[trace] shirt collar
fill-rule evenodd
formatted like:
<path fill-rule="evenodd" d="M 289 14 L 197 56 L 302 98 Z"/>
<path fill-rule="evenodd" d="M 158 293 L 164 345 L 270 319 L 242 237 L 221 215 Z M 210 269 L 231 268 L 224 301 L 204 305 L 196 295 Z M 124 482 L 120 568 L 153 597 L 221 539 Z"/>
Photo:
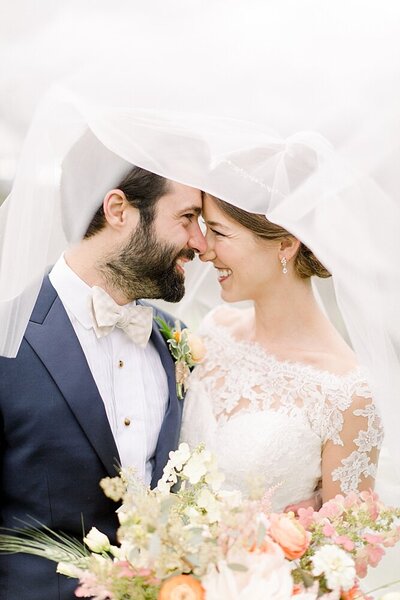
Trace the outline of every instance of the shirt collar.
<path fill-rule="evenodd" d="M 91 287 L 80 278 L 68 265 L 65 260 L 64 255 L 62 255 L 55 264 L 49 275 L 50 280 L 65 307 L 80 323 L 84 328 L 89 329 L 93 327 L 92 318 L 90 310 L 91 291 Z M 137 301 L 133 301 L 126 306 L 135 305 Z"/>

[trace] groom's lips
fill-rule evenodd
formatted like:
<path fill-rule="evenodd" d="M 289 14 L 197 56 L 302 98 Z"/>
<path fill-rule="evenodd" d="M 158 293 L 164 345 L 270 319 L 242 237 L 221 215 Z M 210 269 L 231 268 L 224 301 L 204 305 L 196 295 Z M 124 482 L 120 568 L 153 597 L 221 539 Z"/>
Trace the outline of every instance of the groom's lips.
<path fill-rule="evenodd" d="M 185 271 L 184 264 L 189 261 L 187 259 L 179 258 L 176 261 L 176 267 L 181 273 L 185 274 Z"/>
<path fill-rule="evenodd" d="M 195 257 L 195 253 L 193 250 L 189 249 L 185 249 L 179 254 L 175 260 L 175 264 L 177 268 L 181 273 L 185 274 L 185 263 L 192 261 Z"/>

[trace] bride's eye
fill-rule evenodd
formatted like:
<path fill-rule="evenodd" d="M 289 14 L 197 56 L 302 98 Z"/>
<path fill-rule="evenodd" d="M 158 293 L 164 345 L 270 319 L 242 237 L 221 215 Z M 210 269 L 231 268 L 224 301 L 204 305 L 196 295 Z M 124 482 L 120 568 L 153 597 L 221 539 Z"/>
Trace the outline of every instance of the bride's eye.
<path fill-rule="evenodd" d="M 226 235 L 214 229 L 210 228 L 210 232 L 211 231 L 216 235 L 220 237 L 226 237 Z"/>

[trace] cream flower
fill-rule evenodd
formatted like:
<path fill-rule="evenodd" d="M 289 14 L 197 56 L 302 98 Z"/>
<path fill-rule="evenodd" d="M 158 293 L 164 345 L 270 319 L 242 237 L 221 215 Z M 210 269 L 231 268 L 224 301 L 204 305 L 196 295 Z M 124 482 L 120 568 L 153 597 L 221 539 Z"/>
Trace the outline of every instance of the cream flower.
<path fill-rule="evenodd" d="M 197 503 L 199 507 L 205 509 L 207 512 L 208 518 L 210 523 L 212 523 L 220 520 L 221 516 L 221 506 L 215 497 L 207 488 L 203 488 L 200 493 L 197 499 Z"/>
<path fill-rule="evenodd" d="M 110 549 L 110 542 L 107 536 L 99 531 L 96 527 L 92 527 L 88 534 L 84 539 L 85 544 L 87 545 L 92 552 L 100 553 L 104 552 L 108 552 Z"/>
<path fill-rule="evenodd" d="M 180 471 L 189 458 L 191 453 L 188 443 L 182 442 L 176 451 L 171 451 L 169 454 L 169 460 L 166 467 L 172 467 L 177 470 Z"/>
<path fill-rule="evenodd" d="M 317 576 L 324 575 L 328 586 L 331 590 L 337 590 L 342 589 L 346 591 L 352 588 L 354 585 L 356 577 L 355 565 L 354 561 L 349 554 L 339 547 L 334 545 L 325 545 L 317 551 L 312 558 L 313 568 L 312 573 Z"/>
<path fill-rule="evenodd" d="M 207 466 L 207 457 L 205 452 L 201 452 L 193 454 L 185 465 L 182 472 L 189 480 L 189 482 L 193 485 L 197 484 L 200 480 L 208 471 Z"/>
<path fill-rule="evenodd" d="M 59 562 L 57 566 L 56 572 L 63 575 L 74 578 L 79 578 L 82 572 L 79 568 L 72 564 L 63 562 Z"/>
<path fill-rule="evenodd" d="M 239 558 L 239 563 L 245 567 L 245 571 L 238 571 L 230 568 L 226 561 L 219 561 L 217 568 L 211 565 L 206 576 L 201 580 L 205 590 L 207 600 L 219 600 L 223 599 L 236 600 L 289 600 L 292 596 L 293 582 L 290 570 L 290 563 L 284 559 L 283 554 L 279 551 L 275 554 L 244 552 Z"/>
<path fill-rule="evenodd" d="M 187 330 L 183 330 L 186 331 L 187 341 L 189 345 L 191 356 L 194 363 L 200 363 L 205 357 L 206 353 L 206 349 L 202 338 L 194 334 Z"/>

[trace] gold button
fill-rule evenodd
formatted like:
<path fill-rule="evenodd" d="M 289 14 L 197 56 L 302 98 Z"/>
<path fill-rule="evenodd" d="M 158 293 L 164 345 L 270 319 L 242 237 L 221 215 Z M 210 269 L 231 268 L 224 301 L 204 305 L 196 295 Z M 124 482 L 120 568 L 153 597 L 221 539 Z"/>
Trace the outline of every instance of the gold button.
<path fill-rule="evenodd" d="M 127 416 L 124 420 L 124 424 L 125 426 L 129 426 L 131 422 L 131 421 Z"/>
<path fill-rule="evenodd" d="M 122 368 L 124 366 L 124 362 L 121 360 L 119 360 L 118 364 L 119 368 Z"/>

